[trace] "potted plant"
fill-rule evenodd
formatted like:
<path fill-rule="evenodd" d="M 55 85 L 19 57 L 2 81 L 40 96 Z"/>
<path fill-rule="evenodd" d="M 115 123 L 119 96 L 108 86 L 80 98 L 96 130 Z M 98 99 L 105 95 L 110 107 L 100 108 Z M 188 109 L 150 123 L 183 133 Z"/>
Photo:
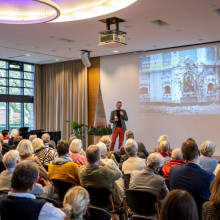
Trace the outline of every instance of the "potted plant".
<path fill-rule="evenodd" d="M 104 126 L 102 123 L 100 126 L 96 126 L 96 127 L 92 125 L 90 127 L 87 131 L 87 134 L 90 135 L 98 136 L 111 135 L 112 133 L 112 129 L 110 123 L 108 126 Z"/>
<path fill-rule="evenodd" d="M 88 126 L 84 124 L 80 124 L 74 121 L 66 120 L 66 122 L 71 123 L 72 130 L 73 132 L 72 131 L 71 136 L 75 136 L 80 139 L 82 140 L 86 139 L 85 138 L 84 134 L 85 132 L 83 128 L 89 127 Z"/>

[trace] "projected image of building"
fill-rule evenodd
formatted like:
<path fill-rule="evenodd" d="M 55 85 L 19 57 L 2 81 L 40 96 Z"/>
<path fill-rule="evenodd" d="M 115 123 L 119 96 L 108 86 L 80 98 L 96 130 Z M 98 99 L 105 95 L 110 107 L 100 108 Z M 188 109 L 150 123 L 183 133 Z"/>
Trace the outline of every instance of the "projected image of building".
<path fill-rule="evenodd" d="M 219 80 L 220 74 L 220 47 L 214 46 L 212 47 L 202 48 L 158 54 L 140 57 L 140 64 L 139 69 L 140 73 L 139 84 L 139 88 L 140 92 L 139 99 L 142 106 L 157 105 L 173 106 L 184 105 L 209 105 L 212 103 L 220 103 L 220 84 Z"/>

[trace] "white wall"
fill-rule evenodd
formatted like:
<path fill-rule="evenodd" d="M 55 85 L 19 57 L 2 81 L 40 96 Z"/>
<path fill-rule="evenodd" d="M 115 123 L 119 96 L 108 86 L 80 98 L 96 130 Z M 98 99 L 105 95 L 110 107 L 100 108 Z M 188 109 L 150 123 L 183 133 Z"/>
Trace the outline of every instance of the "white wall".
<path fill-rule="evenodd" d="M 153 115 L 144 113 L 140 113 L 138 106 L 139 100 L 139 57 L 143 54 L 137 53 L 132 54 L 101 57 L 101 64 L 100 76 L 101 80 L 101 89 L 103 97 L 104 106 L 106 113 L 107 121 L 109 121 L 111 111 L 115 109 L 115 105 L 118 100 L 121 100 L 123 104 L 122 108 L 126 110 L 128 115 L 127 129 L 133 131 L 135 135 L 135 139 L 144 143 L 148 151 L 152 151 L 154 147 L 157 147 L 157 143 L 158 137 L 162 134 L 167 134 L 169 138 L 172 147 L 181 147 L 182 142 L 191 137 L 195 139 L 199 146 L 204 140 L 210 140 L 218 144 L 215 155 L 220 155 L 220 115 Z"/>

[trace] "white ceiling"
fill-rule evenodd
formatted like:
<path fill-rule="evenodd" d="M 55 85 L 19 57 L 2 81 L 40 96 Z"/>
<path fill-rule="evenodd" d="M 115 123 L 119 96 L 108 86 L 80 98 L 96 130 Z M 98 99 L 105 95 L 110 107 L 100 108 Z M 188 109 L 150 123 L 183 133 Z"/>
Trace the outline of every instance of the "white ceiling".
<path fill-rule="evenodd" d="M 218 8 L 220 12 L 220 0 L 139 0 L 132 5 L 122 10 L 106 15 L 90 19 L 61 23 L 49 23 L 29 25 L 12 25 L 0 24 L 0 58 L 41 64 L 65 61 L 79 59 L 80 50 L 87 50 L 92 51 L 91 57 L 110 55 L 114 54 L 112 50 L 119 50 L 119 53 L 124 53 L 136 51 L 143 51 L 187 45 L 199 44 L 209 42 L 220 41 L 220 14 L 213 12 Z M 98 46 L 98 32 L 105 30 L 105 24 L 97 21 L 101 19 L 115 16 L 127 21 L 120 24 L 120 30 L 127 32 L 127 45 L 122 47 L 114 48 L 107 48 L 103 46 Z M 161 20 L 169 24 L 165 26 L 154 25 L 150 22 L 155 20 Z M 63 38 L 71 40 L 73 42 L 65 42 L 58 39 Z M 24 56 L 28 54 L 31 56 Z"/>

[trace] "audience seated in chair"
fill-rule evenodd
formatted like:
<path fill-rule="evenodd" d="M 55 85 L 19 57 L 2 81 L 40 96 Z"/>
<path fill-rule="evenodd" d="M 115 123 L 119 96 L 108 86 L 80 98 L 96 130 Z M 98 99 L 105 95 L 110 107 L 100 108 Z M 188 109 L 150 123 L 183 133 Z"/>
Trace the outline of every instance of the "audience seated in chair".
<path fill-rule="evenodd" d="M 195 202 L 191 194 L 186 191 L 182 190 L 172 190 L 167 196 L 163 202 L 160 214 L 160 220 L 199 220 L 197 207 Z"/>
<path fill-rule="evenodd" d="M 7 169 L 0 173 L 0 191 L 10 191 L 11 189 L 11 180 L 14 169 L 17 164 L 18 162 L 19 164 L 20 155 L 19 157 L 19 152 L 15 150 L 11 150 L 5 154 L 3 158 L 3 163 Z M 36 183 L 32 192 L 32 194 L 37 195 L 43 195 L 44 191 L 42 186 L 41 185 Z"/>
<path fill-rule="evenodd" d="M 14 139 L 19 136 L 19 130 L 17 129 L 12 129 L 11 133 L 11 137 L 8 142 L 9 146 L 11 147 L 13 144 Z"/>
<path fill-rule="evenodd" d="M 203 204 L 202 211 L 202 219 L 205 220 L 219 220 L 220 218 L 220 170 L 215 177 L 212 183 L 211 184 L 210 189 L 210 193 L 211 193 L 209 201 L 208 201 Z"/>
<path fill-rule="evenodd" d="M 72 183 L 75 185 L 80 185 L 79 177 L 78 172 L 78 166 L 76 163 L 72 162 L 71 158 L 67 155 L 69 152 L 69 146 L 67 141 L 62 140 L 62 141 L 59 142 L 57 146 L 57 152 L 59 157 L 57 158 L 49 164 L 48 171 L 48 178 L 51 179 L 55 179 L 70 183 Z"/>
<path fill-rule="evenodd" d="M 168 163 L 171 159 L 170 155 L 169 157 L 170 153 L 170 143 L 168 141 L 164 140 L 165 141 L 161 141 L 160 144 L 160 151 L 159 153 L 163 156 L 165 160 L 164 163 Z"/>
<path fill-rule="evenodd" d="M 87 191 L 83 187 L 79 186 L 76 186 L 69 189 L 64 198 L 64 204 L 63 202 L 64 211 L 67 217 L 66 220 L 84 220 L 83 215 L 85 215 L 87 210 L 87 206 L 89 202 L 89 195 Z"/>
<path fill-rule="evenodd" d="M 118 161 L 116 160 L 114 152 L 110 151 L 111 138 L 107 135 L 104 136 L 102 136 L 99 141 L 99 143 L 104 143 L 107 149 L 107 153 L 106 154 L 107 158 L 112 159 L 118 167 Z"/>
<path fill-rule="evenodd" d="M 0 201 L 0 216 L 2 220 L 6 219 L 27 220 L 35 220 L 39 219 L 50 220 L 63 220 L 65 215 L 60 209 L 54 207 L 52 204 L 48 203 L 43 199 L 38 199 L 31 193 L 38 178 L 39 170 L 37 164 L 32 161 L 23 161 L 15 167 L 15 169 L 12 175 L 11 181 L 11 185 L 12 189 L 9 194 L 2 197 Z"/>
<path fill-rule="evenodd" d="M 196 203 L 198 207 L 198 211 L 200 217 L 201 215 L 202 206 L 204 202 L 209 200 L 210 193 L 209 192 L 209 188 L 211 183 L 214 178 L 214 176 L 211 172 L 203 170 L 200 166 L 199 163 L 199 150 L 197 145 L 196 142 L 188 140 L 182 144 L 182 148 L 183 157 L 186 163 L 185 166 L 180 166 L 172 167 L 170 173 L 170 186 L 171 190 L 176 189 L 180 189 L 188 191 L 194 198 Z"/>
<path fill-rule="evenodd" d="M 158 140 L 158 142 L 159 148 L 154 148 L 154 151 L 152 152 L 156 152 L 161 153 L 160 143 L 163 141 L 168 141 L 168 136 L 166 135 L 161 135 Z M 171 157 L 172 150 L 170 147 L 168 154 L 169 157 Z"/>
<path fill-rule="evenodd" d="M 2 148 L 1 155 L 4 156 L 4 154 L 10 150 L 10 147 L 8 143 L 8 140 L 4 140 L 4 137 L 2 133 L 0 133 L 0 141 L 2 145 Z"/>
<path fill-rule="evenodd" d="M 34 155 L 38 158 L 43 166 L 48 166 L 50 162 L 54 160 L 54 159 L 58 157 L 57 153 L 53 148 L 47 147 L 47 149 L 43 141 L 39 138 L 34 138 L 32 142 L 33 147 L 34 151 Z"/>
<path fill-rule="evenodd" d="M 55 141 L 52 146 L 52 141 L 50 139 L 50 135 L 48 133 L 44 133 L 41 137 L 42 141 L 43 141 L 44 145 L 49 145 L 47 146 L 53 149 L 55 148 Z"/>
<path fill-rule="evenodd" d="M 183 160 L 182 152 L 180 148 L 176 148 L 174 149 L 173 150 L 171 156 L 172 160 L 171 158 L 170 162 L 164 164 L 163 169 L 162 167 L 163 177 L 165 178 L 169 178 L 170 174 L 170 171 L 172 167 L 177 166 L 184 166 L 185 164 Z"/>
<path fill-rule="evenodd" d="M 125 162 L 123 162 L 122 166 L 122 170 L 124 174 L 132 174 L 130 173 L 134 170 L 138 170 L 140 171 L 144 169 L 145 167 L 145 159 L 140 158 L 137 156 L 137 152 L 138 148 L 136 141 L 133 139 L 128 139 L 126 142 L 125 146 L 125 150 L 129 157 Z"/>
<path fill-rule="evenodd" d="M 214 153 L 216 146 L 216 144 L 210 141 L 205 141 L 201 144 L 200 148 L 200 152 L 201 154 L 199 159 L 199 163 L 203 169 L 207 171 L 214 172 L 215 169 L 218 164 L 218 163 L 217 159 L 213 158 L 212 157 Z"/>
<path fill-rule="evenodd" d="M 85 156 L 80 154 L 80 153 L 82 149 L 82 141 L 79 139 L 73 139 L 71 143 L 69 149 L 69 156 L 72 160 L 75 163 L 80 167 L 82 165 L 83 165 L 87 164 L 87 160 Z"/>
<path fill-rule="evenodd" d="M 73 140 L 78 139 L 78 137 L 74 136 L 72 136 L 70 137 L 68 143 L 70 148 L 70 144 L 71 144 Z M 84 148 L 82 146 L 80 153 L 79 151 L 80 155 L 86 156 L 86 152 L 82 149 Z"/>
<path fill-rule="evenodd" d="M 114 181 L 118 180 L 121 176 L 121 172 L 120 172 L 111 166 L 108 166 L 101 161 L 100 158 L 101 154 L 99 149 L 98 146 L 94 145 L 90 145 L 87 150 L 86 152 L 87 162 L 88 160 L 88 165 L 84 165 L 79 168 L 79 176 L 81 185 L 85 187 L 107 188 L 111 191 L 116 209 L 120 207 L 122 203 L 124 194 L 124 189 Z"/>
<path fill-rule="evenodd" d="M 38 165 L 40 173 L 40 177 L 44 179 L 45 180 L 47 180 L 47 172 L 39 160 L 36 156 L 33 156 L 34 151 L 33 148 L 32 143 L 28 140 L 25 139 L 21 141 L 20 142 L 18 145 L 16 150 L 19 152 L 20 158 L 21 161 L 26 160 L 31 160 L 35 162 Z"/>
<path fill-rule="evenodd" d="M 161 167 L 163 166 L 164 162 L 164 158 L 158 153 L 153 153 L 148 156 L 148 157 L 146 161 L 146 166 L 144 170 L 142 171 L 132 171 L 130 180 L 129 189 L 143 189 L 154 194 L 159 202 L 165 198 L 165 197 L 169 192 L 169 191 L 165 183 L 165 179 L 159 175 L 157 174 Z"/>
<path fill-rule="evenodd" d="M 137 142 L 138 147 L 138 151 L 137 156 L 141 158 L 145 159 L 147 158 L 149 154 L 146 149 L 146 148 L 142 142 Z M 127 160 L 128 158 L 128 156 L 126 152 L 125 151 L 125 146 L 122 146 L 117 152 L 118 154 L 121 158 L 121 162 L 123 162 Z M 134 139 L 134 133 L 131 131 L 127 131 L 125 135 L 126 135 L 126 140 L 130 139 Z"/>
<path fill-rule="evenodd" d="M 3 143 L 7 143 L 8 144 L 10 138 L 9 131 L 10 130 L 2 130 L 2 132 L 1 132 L 3 136 Z"/>

